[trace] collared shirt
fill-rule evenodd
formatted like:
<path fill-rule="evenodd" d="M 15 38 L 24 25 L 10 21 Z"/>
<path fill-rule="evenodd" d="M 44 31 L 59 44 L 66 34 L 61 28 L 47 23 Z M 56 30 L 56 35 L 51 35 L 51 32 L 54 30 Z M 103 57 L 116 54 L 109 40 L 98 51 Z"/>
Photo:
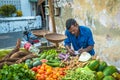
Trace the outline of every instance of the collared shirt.
<path fill-rule="evenodd" d="M 95 42 L 94 42 L 91 30 L 87 27 L 83 26 L 79 26 L 79 29 L 80 33 L 78 37 L 77 37 L 73 34 L 70 33 L 68 29 L 67 31 L 66 29 L 65 34 L 67 37 L 64 41 L 65 45 L 64 43 L 65 47 L 66 45 L 71 46 L 71 42 L 72 44 L 72 45 L 75 51 L 77 51 L 81 48 L 83 48 L 83 49 L 88 47 L 89 46 L 94 46 Z M 93 48 L 92 50 L 88 52 L 92 55 L 96 54 L 95 53 L 94 49 Z"/>

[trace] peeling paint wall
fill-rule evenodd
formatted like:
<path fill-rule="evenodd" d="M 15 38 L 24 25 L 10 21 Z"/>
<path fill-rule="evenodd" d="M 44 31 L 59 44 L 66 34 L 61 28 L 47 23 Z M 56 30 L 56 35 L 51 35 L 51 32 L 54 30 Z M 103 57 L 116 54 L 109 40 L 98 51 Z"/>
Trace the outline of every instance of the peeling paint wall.
<path fill-rule="evenodd" d="M 26 27 L 27 30 L 35 29 L 39 29 L 42 28 L 42 23 L 41 16 L 32 16 L 30 17 L 14 17 L 4 18 L 0 18 L 0 34 L 3 33 L 7 33 L 20 31 L 24 31 Z"/>
<path fill-rule="evenodd" d="M 96 30 L 96 27 L 103 27 L 116 28 L 120 28 L 120 13 L 119 15 L 120 11 L 120 0 L 97 0 L 99 1 L 95 0 L 74 0 L 72 1 L 60 0 L 60 2 L 55 3 L 55 5 L 58 4 L 56 5 L 61 7 L 61 15 L 59 17 L 55 17 L 55 19 L 57 20 L 56 22 L 56 23 L 57 27 L 59 23 L 62 24 L 59 22 L 57 22 L 59 20 L 61 21 L 62 19 L 64 24 L 66 20 L 67 19 L 72 17 L 76 19 L 80 25 L 85 25 L 90 27 L 95 30 Z"/>
<path fill-rule="evenodd" d="M 101 59 L 105 60 L 110 64 L 116 65 L 119 69 L 120 67 L 120 33 L 120 0 L 70 0 L 69 2 L 65 0 L 59 0 L 61 1 L 57 4 L 61 4 L 62 5 L 58 5 L 62 7 L 61 14 L 59 17 L 55 17 L 56 25 L 57 28 L 57 32 L 65 34 L 64 33 L 65 27 L 65 23 L 66 19 L 71 18 L 75 18 L 79 24 L 80 25 L 84 25 L 88 27 L 92 30 L 96 44 L 95 43 L 95 48 L 96 54 L 100 56 Z"/>

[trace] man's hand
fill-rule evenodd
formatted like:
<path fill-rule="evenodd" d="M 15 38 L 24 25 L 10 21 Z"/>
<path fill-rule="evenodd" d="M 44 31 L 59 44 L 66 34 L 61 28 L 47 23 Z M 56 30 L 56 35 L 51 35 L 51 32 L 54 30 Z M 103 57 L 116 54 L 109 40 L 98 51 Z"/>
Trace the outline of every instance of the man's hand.
<path fill-rule="evenodd" d="M 71 46 L 66 45 L 65 48 L 66 46 L 67 52 L 71 55 L 76 55 L 74 54 L 75 52 L 72 48 L 71 50 Z"/>
<path fill-rule="evenodd" d="M 89 47 L 82 49 L 84 48 L 79 49 L 78 52 L 80 53 L 84 52 L 88 52 L 93 49 L 94 46 L 87 46 Z"/>
<path fill-rule="evenodd" d="M 78 50 L 79 53 L 86 52 L 86 51 L 87 50 L 82 48 Z"/>
<path fill-rule="evenodd" d="M 75 53 L 74 50 L 70 49 L 68 49 L 68 53 L 73 54 Z"/>

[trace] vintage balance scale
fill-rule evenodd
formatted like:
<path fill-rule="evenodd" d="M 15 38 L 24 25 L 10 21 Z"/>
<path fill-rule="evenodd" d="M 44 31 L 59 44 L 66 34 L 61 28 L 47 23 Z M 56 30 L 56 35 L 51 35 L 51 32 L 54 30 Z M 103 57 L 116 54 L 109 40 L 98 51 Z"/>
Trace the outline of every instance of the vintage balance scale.
<path fill-rule="evenodd" d="M 49 15 L 51 18 L 52 26 L 52 30 L 53 28 L 52 32 L 51 32 L 47 30 L 41 30 L 33 31 L 33 34 L 39 37 L 43 37 L 47 39 L 49 41 L 56 44 L 56 47 L 59 47 L 59 43 L 63 41 L 66 37 L 65 35 L 56 33 L 55 23 L 54 16 L 54 3 L 53 5 L 52 0 L 48 0 L 48 3 L 49 7 L 48 5 L 49 11 Z"/>
<path fill-rule="evenodd" d="M 42 37 L 53 43 L 55 43 L 55 46 L 58 47 L 59 47 L 59 43 L 63 41 L 66 37 L 65 35 L 51 32 L 47 30 L 35 30 L 31 32 L 38 37 Z"/>

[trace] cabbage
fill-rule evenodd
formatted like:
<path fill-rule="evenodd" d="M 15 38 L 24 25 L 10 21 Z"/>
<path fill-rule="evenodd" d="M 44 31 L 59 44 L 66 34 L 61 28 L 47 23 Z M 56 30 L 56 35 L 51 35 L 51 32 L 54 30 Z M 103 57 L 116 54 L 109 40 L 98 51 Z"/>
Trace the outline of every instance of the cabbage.
<path fill-rule="evenodd" d="M 88 52 L 85 52 L 81 53 L 81 54 L 79 58 L 79 62 L 80 61 L 84 62 L 89 60 L 91 57 L 91 56 Z"/>

